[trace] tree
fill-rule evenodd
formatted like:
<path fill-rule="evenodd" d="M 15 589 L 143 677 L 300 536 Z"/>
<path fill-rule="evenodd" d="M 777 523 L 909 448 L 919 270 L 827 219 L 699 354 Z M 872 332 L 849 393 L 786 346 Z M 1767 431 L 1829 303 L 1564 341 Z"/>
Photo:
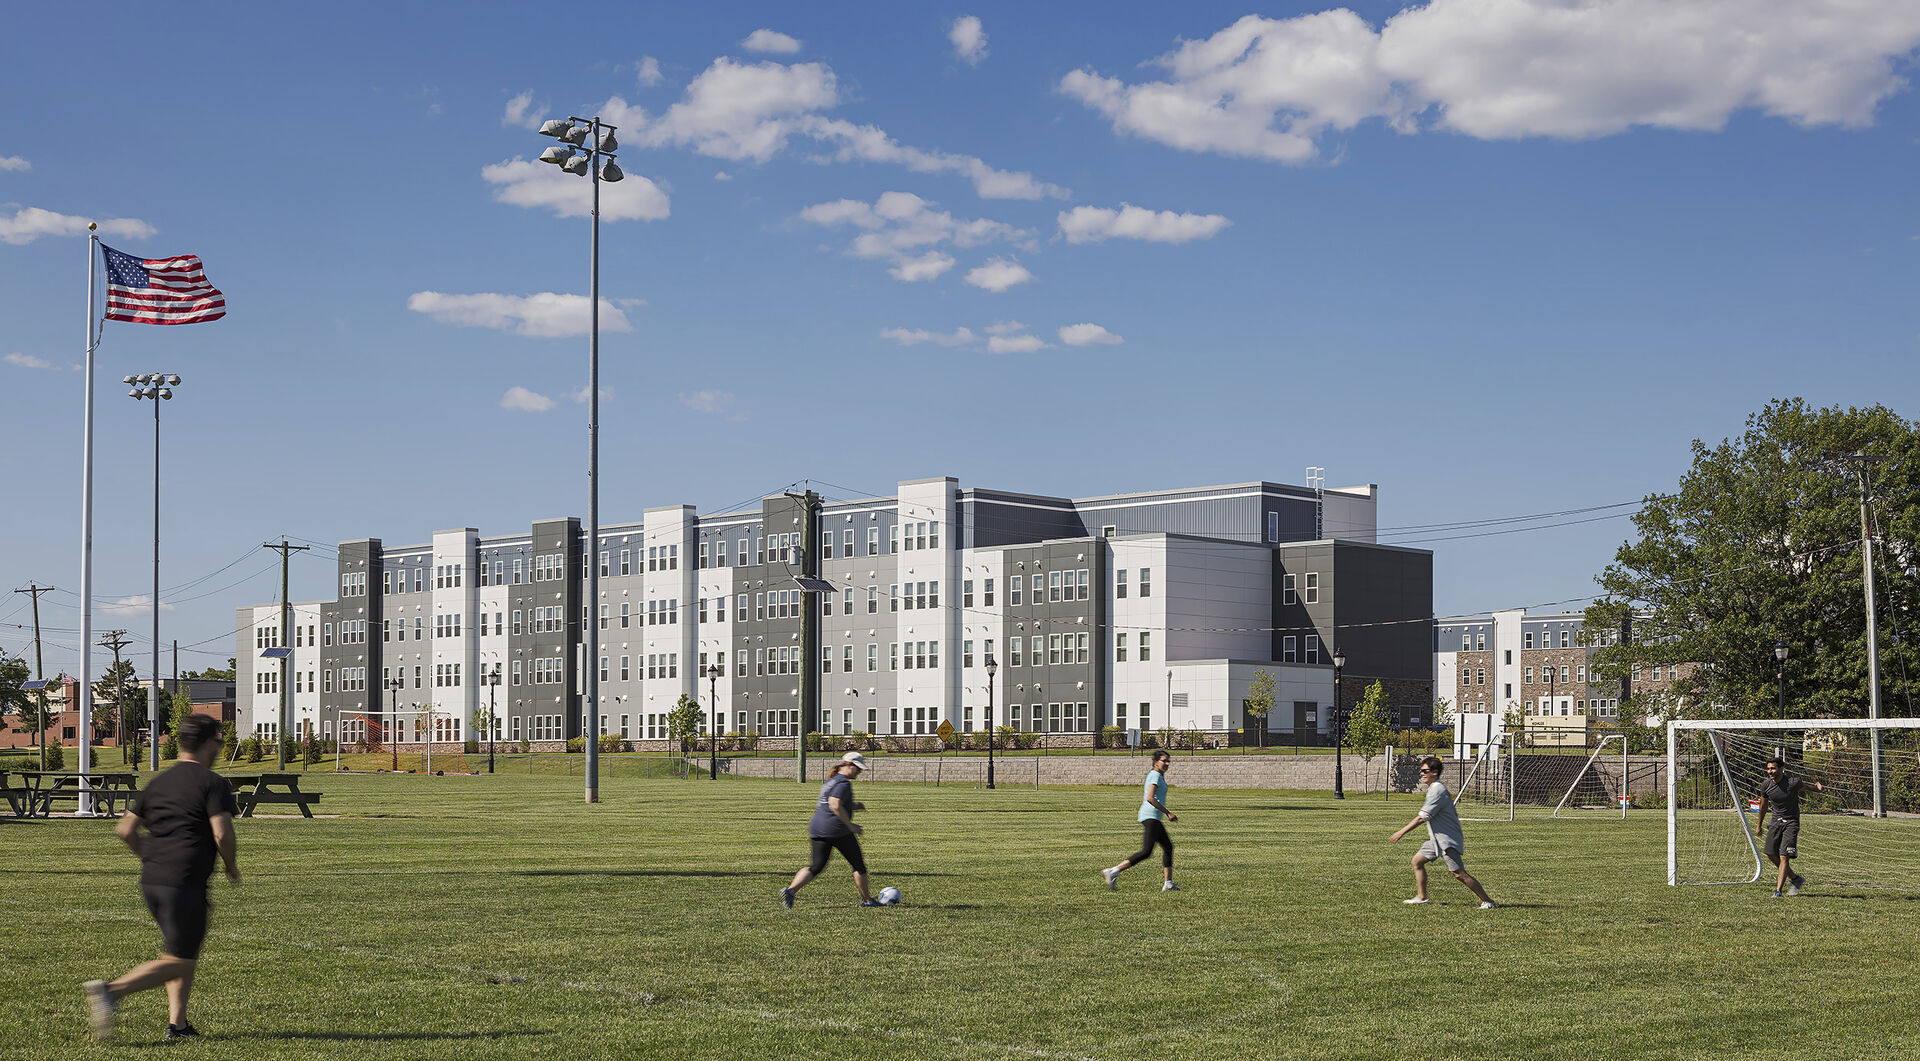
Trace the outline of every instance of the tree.
<path fill-rule="evenodd" d="M 1264 748 L 1264 733 L 1266 729 L 1266 720 L 1275 705 L 1275 682 L 1271 674 L 1264 670 L 1256 671 L 1243 704 L 1245 712 L 1248 716 L 1259 720 L 1258 733 L 1259 747 Z"/>
<path fill-rule="evenodd" d="M 20 686 L 31 678 L 31 671 L 25 659 L 11 656 L 0 650 L 0 722 L 8 712 L 15 716 L 17 728 L 26 733 L 37 733 L 41 723 L 37 696 L 24 691 Z"/>
<path fill-rule="evenodd" d="M 1434 703 L 1433 717 L 1436 728 L 1452 724 L 1456 712 L 1452 702 L 1448 697 L 1437 697 Z"/>
<path fill-rule="evenodd" d="M 237 681 L 237 660 L 230 657 L 226 668 L 207 668 L 197 671 L 188 671 L 180 676 L 184 679 Z"/>
<path fill-rule="evenodd" d="M 117 719 L 129 730 L 145 729 L 147 687 L 135 684 L 135 668 L 131 659 L 122 659 L 117 664 L 109 665 L 94 687 L 95 725 L 110 731 L 115 729 Z"/>
<path fill-rule="evenodd" d="M 690 749 L 697 735 L 702 712 L 701 706 L 693 696 L 683 693 L 667 716 L 667 731 L 669 739 L 676 741 L 683 755 Z"/>
<path fill-rule="evenodd" d="M 1350 715 L 1345 726 L 1344 746 L 1362 759 L 1363 767 L 1383 751 L 1390 737 L 1389 716 L 1383 682 L 1375 680 L 1367 689 L 1360 702 Z"/>
<path fill-rule="evenodd" d="M 1866 465 L 1877 532 L 1876 591 L 1883 632 L 1880 647 L 1884 702 L 1904 701 L 1920 683 L 1920 649 L 1902 632 L 1920 627 L 1920 564 L 1914 546 L 1920 529 L 1920 428 L 1883 407 L 1816 409 L 1794 399 L 1775 401 L 1747 419 L 1745 434 L 1710 446 L 1695 440 L 1692 465 L 1671 493 L 1648 496 L 1633 518 L 1638 537 L 1622 544 L 1598 581 L 1606 594 L 1586 610 L 1586 627 L 1603 639 L 1593 661 L 1597 681 L 1618 681 L 1640 666 L 1696 664 L 1669 684 L 1675 704 L 1654 705 L 1638 687 L 1623 705 L 1623 717 L 1640 717 L 1662 706 L 1690 715 L 1771 716 L 1776 712 L 1776 640 L 1787 643 L 1787 712 L 1790 717 L 1863 717 L 1867 704 L 1866 643 L 1858 486 L 1849 466 L 1831 460 L 1833 454 L 1862 453 L 1886 462 Z M 1615 636 L 1630 623 L 1631 637 Z"/>

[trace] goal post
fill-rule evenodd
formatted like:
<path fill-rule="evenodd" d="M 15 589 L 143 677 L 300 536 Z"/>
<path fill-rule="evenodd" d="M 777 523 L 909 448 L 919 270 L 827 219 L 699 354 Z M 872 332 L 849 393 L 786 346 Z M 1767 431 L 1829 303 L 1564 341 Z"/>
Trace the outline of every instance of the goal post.
<path fill-rule="evenodd" d="M 1600 734 L 1596 745 L 1555 805 L 1552 816 L 1557 819 L 1571 819 L 1596 816 L 1594 812 L 1602 812 L 1606 816 L 1627 817 L 1630 770 L 1625 738 L 1621 733 Z M 1609 774 L 1600 761 L 1610 745 L 1618 741 L 1619 773 L 1617 778 Z"/>
<path fill-rule="evenodd" d="M 1803 827 L 1800 840 L 1807 875 L 1823 883 L 1857 887 L 1920 890 L 1920 718 L 1885 719 L 1746 719 L 1674 720 L 1667 725 L 1667 865 L 1669 885 L 1743 884 L 1771 875 L 1756 826 L 1766 761 L 1779 756 L 1789 773 L 1810 783 L 1800 798 Z"/>
<path fill-rule="evenodd" d="M 1464 821 L 1512 821 L 1514 817 L 1515 797 L 1515 774 L 1510 733 L 1491 734 L 1459 780 L 1453 795 L 1456 811 Z"/>

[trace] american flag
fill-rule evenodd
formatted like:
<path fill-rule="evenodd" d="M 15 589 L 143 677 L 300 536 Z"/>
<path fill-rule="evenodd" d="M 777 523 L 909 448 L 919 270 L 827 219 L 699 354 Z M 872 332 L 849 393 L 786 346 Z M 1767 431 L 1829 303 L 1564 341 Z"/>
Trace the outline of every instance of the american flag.
<path fill-rule="evenodd" d="M 226 313 L 224 295 L 208 283 L 201 260 L 193 254 L 161 259 L 141 259 L 102 245 L 108 284 L 105 320 L 163 325 L 200 323 L 220 319 Z"/>

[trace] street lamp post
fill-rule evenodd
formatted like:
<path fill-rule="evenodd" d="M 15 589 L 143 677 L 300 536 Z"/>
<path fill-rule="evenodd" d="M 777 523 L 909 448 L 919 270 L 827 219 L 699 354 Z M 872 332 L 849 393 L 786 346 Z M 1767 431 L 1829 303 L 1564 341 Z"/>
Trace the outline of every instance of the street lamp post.
<path fill-rule="evenodd" d="M 488 775 L 495 773 L 495 748 L 498 725 L 496 702 L 497 688 L 501 679 L 500 664 L 496 662 L 491 671 L 483 673 L 483 678 L 489 689 L 489 707 L 487 723 L 488 731 Z"/>
<path fill-rule="evenodd" d="M 588 615 L 583 715 L 589 729 L 597 716 L 600 643 L 598 622 L 591 621 L 599 602 L 600 577 L 597 556 L 600 546 L 598 473 L 599 387 L 599 186 L 602 181 L 617 182 L 625 176 L 613 158 L 618 145 L 613 128 L 596 117 L 585 119 L 576 117 L 546 121 L 538 132 L 561 141 L 542 152 L 541 161 L 557 165 L 567 173 L 588 176 L 592 188 L 590 286 L 590 363 L 587 396 L 589 410 L 588 515 Z M 585 802 L 598 803 L 598 736 L 583 734 L 585 789 Z"/>
<path fill-rule="evenodd" d="M 1774 653 L 1777 663 L 1778 713 L 1781 720 L 1785 719 L 1786 696 L 1785 685 L 1785 667 L 1789 652 L 1788 644 L 1783 640 L 1776 640 L 1774 647 Z"/>
<path fill-rule="evenodd" d="M 724 674 L 724 667 L 717 663 L 710 666 L 706 672 L 710 685 L 710 712 L 712 729 L 710 733 L 710 780 L 717 780 L 717 766 L 718 744 L 722 727 L 721 720 L 717 710 L 717 679 Z"/>
<path fill-rule="evenodd" d="M 986 709 L 986 726 L 988 738 L 987 746 L 988 756 L 986 787 L 990 790 L 995 788 L 994 744 L 995 740 L 994 711 L 994 691 L 998 667 L 997 663 L 990 655 L 985 663 L 988 676 L 988 697 Z"/>
<path fill-rule="evenodd" d="M 391 755 L 391 770 L 397 773 L 398 767 L 397 758 L 398 705 L 400 692 L 405 688 L 404 673 L 391 679 L 386 683 L 389 690 L 388 707 L 388 731 L 386 735 Z"/>
<path fill-rule="evenodd" d="M 153 401 L 154 421 L 153 510 L 153 588 L 150 602 L 153 634 L 152 649 L 152 694 L 149 699 L 149 769 L 155 771 L 159 769 L 159 719 L 161 699 L 161 680 L 159 660 L 159 597 L 160 429 L 160 410 L 162 402 L 173 398 L 173 389 L 181 385 L 181 377 L 174 374 L 150 373 L 123 377 L 123 382 L 129 386 L 129 398 Z"/>
<path fill-rule="evenodd" d="M 1343 651 L 1336 649 L 1332 656 L 1334 668 L 1334 698 L 1333 709 L 1336 732 L 1336 766 L 1334 784 L 1334 799 L 1344 799 L 1342 753 L 1345 731 L 1345 720 L 1341 702 L 1341 679 L 1346 659 Z"/>

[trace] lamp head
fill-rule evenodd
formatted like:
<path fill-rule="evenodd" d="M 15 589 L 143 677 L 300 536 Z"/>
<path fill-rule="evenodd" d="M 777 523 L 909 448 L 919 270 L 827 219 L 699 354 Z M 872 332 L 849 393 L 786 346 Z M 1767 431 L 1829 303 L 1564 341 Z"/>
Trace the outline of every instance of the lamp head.
<path fill-rule="evenodd" d="M 562 170 L 575 175 L 587 175 L 591 165 L 591 156 L 584 153 L 571 153 L 559 163 Z"/>
<path fill-rule="evenodd" d="M 1776 640 L 1774 648 L 1774 652 L 1777 660 L 1783 663 L 1788 658 L 1789 652 L 1787 643 L 1783 640 Z"/>
<path fill-rule="evenodd" d="M 618 150 L 618 141 L 612 129 L 603 127 L 596 142 L 596 149 L 602 152 L 613 152 Z"/>
<path fill-rule="evenodd" d="M 542 135 L 558 138 L 562 138 L 564 133 L 572 127 L 572 123 L 566 120 L 558 119 L 551 119 L 544 122 L 538 131 Z"/>
<path fill-rule="evenodd" d="M 609 159 L 602 166 L 600 173 L 600 179 L 609 183 L 617 182 L 624 179 L 624 172 L 613 160 Z"/>
<path fill-rule="evenodd" d="M 564 165 L 568 159 L 572 157 L 574 153 L 571 148 L 556 146 L 545 149 L 539 157 L 540 161 L 558 165 Z"/>
<path fill-rule="evenodd" d="M 989 677 L 990 681 L 996 676 L 999 665 L 996 660 L 989 658 L 986 663 L 986 667 Z"/>
<path fill-rule="evenodd" d="M 565 143 L 577 146 L 584 145 L 590 130 L 584 125 L 568 121 L 560 132 L 556 134 L 558 139 Z"/>
<path fill-rule="evenodd" d="M 1332 657 L 1333 664 L 1338 669 L 1344 669 L 1346 661 L 1346 654 L 1342 651 L 1336 650 Z"/>
<path fill-rule="evenodd" d="M 123 383 L 129 386 L 133 385 L 138 381 L 137 377 L 131 375 L 123 377 Z"/>

